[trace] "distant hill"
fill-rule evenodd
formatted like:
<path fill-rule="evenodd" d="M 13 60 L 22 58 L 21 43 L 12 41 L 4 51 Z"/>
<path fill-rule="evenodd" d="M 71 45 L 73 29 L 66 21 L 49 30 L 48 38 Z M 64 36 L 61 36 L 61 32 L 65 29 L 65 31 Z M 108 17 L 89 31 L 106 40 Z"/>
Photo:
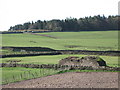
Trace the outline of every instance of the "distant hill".
<path fill-rule="evenodd" d="M 32 30 L 33 31 L 39 30 L 41 30 L 45 31 L 43 30 L 54 31 L 99 31 L 114 30 L 120 30 L 120 17 L 116 15 L 117 16 L 110 16 L 106 17 L 103 15 L 104 16 L 97 15 L 97 16 L 81 18 L 78 19 L 74 18 L 67 18 L 64 20 L 55 19 L 47 21 L 43 21 L 39 20 L 35 22 L 31 21 L 33 22 L 27 22 L 23 24 L 18 24 L 14 26 L 11 26 L 9 30 L 10 31 L 20 31 L 24 30 L 22 31 L 28 30 L 26 31 L 30 30 L 28 31 Z"/>

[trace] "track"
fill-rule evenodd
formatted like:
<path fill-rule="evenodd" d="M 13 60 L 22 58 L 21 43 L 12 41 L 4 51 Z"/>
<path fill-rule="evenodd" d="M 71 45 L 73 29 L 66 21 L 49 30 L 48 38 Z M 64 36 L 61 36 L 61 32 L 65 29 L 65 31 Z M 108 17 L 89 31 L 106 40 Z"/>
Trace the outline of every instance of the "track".
<path fill-rule="evenodd" d="M 39 34 L 35 33 L 31 33 L 29 34 L 35 35 L 47 37 L 55 39 L 57 39 L 57 37 L 54 37 L 49 35 Z"/>

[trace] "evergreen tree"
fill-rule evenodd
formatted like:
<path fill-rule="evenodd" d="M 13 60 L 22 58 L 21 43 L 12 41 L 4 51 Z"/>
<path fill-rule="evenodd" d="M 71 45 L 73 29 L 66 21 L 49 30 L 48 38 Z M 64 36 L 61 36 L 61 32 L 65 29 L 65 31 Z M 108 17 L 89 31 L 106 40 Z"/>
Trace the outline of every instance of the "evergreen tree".
<path fill-rule="evenodd" d="M 96 31 L 111 30 L 118 30 L 118 29 L 120 30 L 118 27 L 120 26 L 120 16 L 112 16 L 106 17 L 103 15 L 104 16 L 97 15 L 97 16 L 81 18 L 78 19 L 74 18 L 66 18 L 65 20 L 61 20 L 55 19 L 49 21 L 45 21 L 37 20 L 34 24 L 33 20 L 32 23 L 28 22 L 27 22 L 23 24 L 24 25 L 20 24 L 14 26 L 11 26 L 9 30 L 21 30 L 36 29 L 50 30 L 55 31 Z"/>

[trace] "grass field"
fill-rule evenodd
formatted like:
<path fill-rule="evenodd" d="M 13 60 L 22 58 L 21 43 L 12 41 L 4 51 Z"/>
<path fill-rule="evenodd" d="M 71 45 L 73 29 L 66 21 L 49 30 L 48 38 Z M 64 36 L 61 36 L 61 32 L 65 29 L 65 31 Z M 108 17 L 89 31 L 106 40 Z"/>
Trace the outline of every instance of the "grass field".
<path fill-rule="evenodd" d="M 46 36 L 32 35 L 27 33 L 21 34 L 3 34 L 2 37 L 3 41 L 2 42 L 2 46 L 20 46 L 24 47 L 22 46 L 33 47 L 46 47 L 58 50 L 118 50 L 118 31 L 94 31 L 89 32 L 55 32 L 45 33 L 41 33 L 39 34 L 54 36 L 52 37 L 56 37 L 56 40 L 55 38 L 45 37 Z"/>
<path fill-rule="evenodd" d="M 41 69 L 29 68 L 15 67 L 8 67 L 10 68 L 6 67 L 2 67 L 4 68 L 1 68 L 0 69 L 2 69 L 2 84 L 7 84 L 8 83 L 15 82 L 19 81 L 26 80 L 30 79 L 35 78 L 46 76 L 56 74 L 58 73 L 58 70 L 48 69 Z"/>
<path fill-rule="evenodd" d="M 59 32 L 41 33 L 36 33 L 39 35 L 33 35 L 28 33 L 20 34 L 2 34 L 2 46 L 7 46 L 30 47 L 46 47 L 58 50 L 118 50 L 118 31 L 93 31 L 89 32 Z M 59 73 L 63 73 L 56 70 L 39 69 L 25 68 L 18 67 L 12 68 L 14 67 L 9 68 L 5 67 L 4 68 L 0 68 L 0 74 L 2 71 L 2 83 L 4 84 L 18 81 L 45 76 L 54 74 Z M 59 60 L 60 60 L 69 56 L 75 56 L 82 57 L 87 55 L 46 55 L 44 56 L 38 56 L 22 57 L 18 57 L 4 58 L 0 59 L 0 62 L 7 63 L 9 63 L 6 61 L 13 60 L 21 60 L 21 61 L 17 63 L 22 64 L 58 64 Z M 120 58 L 120 57 L 114 56 L 99 56 L 105 60 L 108 66 L 118 67 L 118 58 Z M 3 53 L 15 53 L 11 51 L 5 50 L 1 50 Z M 44 37 L 46 36 L 41 36 L 38 34 L 53 36 L 51 37 L 55 37 L 56 38 Z M 17 53 L 19 53 L 20 52 L 14 52 Z M 87 70 L 86 72 L 88 72 Z M 85 70 L 84 71 L 85 73 Z"/>
<path fill-rule="evenodd" d="M 20 60 L 22 61 L 17 63 L 24 64 L 58 64 L 59 60 L 60 60 L 69 56 L 75 56 L 82 57 L 87 55 L 49 55 L 51 56 L 48 55 L 46 56 L 37 56 L 23 57 L 19 57 L 7 58 L 3 58 L 2 61 L 3 63 L 7 63 L 8 60 Z M 114 66 L 112 67 L 118 66 L 118 57 L 116 56 L 99 56 L 105 60 L 108 66 Z"/>

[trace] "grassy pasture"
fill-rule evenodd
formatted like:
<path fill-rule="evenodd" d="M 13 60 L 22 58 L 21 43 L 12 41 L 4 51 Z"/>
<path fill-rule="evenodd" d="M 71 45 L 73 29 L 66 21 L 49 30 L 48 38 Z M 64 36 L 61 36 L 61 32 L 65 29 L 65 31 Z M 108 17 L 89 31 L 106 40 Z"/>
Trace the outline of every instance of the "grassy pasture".
<path fill-rule="evenodd" d="M 82 57 L 87 55 L 49 55 L 51 56 L 48 55 L 46 56 L 37 56 L 23 57 L 17 57 L 7 58 L 3 58 L 2 61 L 4 63 L 9 63 L 6 61 L 13 60 L 20 60 L 22 61 L 17 63 L 21 64 L 58 64 L 59 60 L 60 60 L 69 56 L 75 56 Z M 105 60 L 108 66 L 114 66 L 112 67 L 118 66 L 118 60 L 120 57 L 114 56 L 99 56 Z"/>
<path fill-rule="evenodd" d="M 7 84 L 8 83 L 20 81 L 24 80 L 28 80 L 29 79 L 41 77 L 51 75 L 58 73 L 58 70 L 48 69 L 42 69 L 30 68 L 16 67 L 8 67 L 10 68 L 6 67 L 2 67 L 4 68 L 0 68 L 1 69 L 3 70 L 0 70 L 2 73 L 2 84 Z"/>
<path fill-rule="evenodd" d="M 53 37 L 57 37 L 55 38 L 51 38 L 43 36 L 27 34 L 28 33 L 20 34 L 2 34 L 2 46 L 8 46 L 31 47 L 46 47 L 58 50 L 118 50 L 118 31 L 93 31 L 89 32 L 55 32 L 45 33 L 41 33 L 39 34 L 48 35 Z M 40 77 L 54 74 L 59 73 L 63 73 L 53 70 L 50 71 L 46 69 L 44 70 L 40 69 L 24 68 L 19 67 L 15 68 L 10 67 L 12 68 L 3 67 L 5 68 L 0 68 L 0 74 L 2 71 L 2 79 L 3 79 L 2 83 L 5 84 L 10 82 L 14 82 L 28 79 Z M 6 61 L 13 60 L 21 60 L 21 61 L 17 63 L 22 64 L 57 64 L 59 60 L 69 56 L 75 56 L 82 57 L 87 55 L 53 55 L 49 56 L 47 55 L 45 56 L 36 56 L 24 57 L 20 57 L 4 58 L 0 59 L 0 62 L 7 63 L 9 63 Z M 106 61 L 108 66 L 114 66 L 112 67 L 118 66 L 118 58 L 120 57 L 112 56 L 99 56 L 102 58 Z M 7 50 L 0 50 L 4 53 L 14 53 L 14 52 Z M 34 74 L 29 75 L 29 71 Z M 24 77 L 25 74 L 25 77 L 21 78 L 21 73 Z M 34 73 L 39 72 L 36 74 Z M 42 73 L 45 72 L 46 74 Z M 86 72 L 88 72 L 87 70 Z M 85 73 L 85 70 L 84 71 Z"/>
<path fill-rule="evenodd" d="M 2 37 L 3 41 L 2 42 L 2 46 L 20 46 L 24 47 L 22 46 L 33 47 L 46 47 L 58 50 L 118 50 L 118 31 L 93 31 L 89 32 L 54 32 L 44 33 L 40 33 L 40 34 L 52 36 L 57 38 L 55 39 L 56 38 L 51 38 L 43 36 L 27 34 L 28 33 L 20 34 L 3 34 Z"/>

